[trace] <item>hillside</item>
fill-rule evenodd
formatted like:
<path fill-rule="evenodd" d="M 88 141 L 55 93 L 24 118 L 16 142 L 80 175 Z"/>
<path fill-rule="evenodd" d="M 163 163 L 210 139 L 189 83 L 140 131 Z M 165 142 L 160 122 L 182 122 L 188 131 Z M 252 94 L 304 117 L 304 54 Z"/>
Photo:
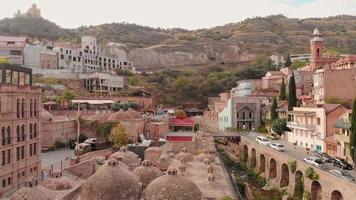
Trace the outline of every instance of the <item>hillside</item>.
<path fill-rule="evenodd" d="M 309 41 L 312 31 L 316 26 L 324 35 L 327 48 L 332 48 L 342 53 L 356 53 L 356 16 L 341 16 L 326 18 L 295 19 L 277 15 L 275 16 L 251 18 L 238 23 L 233 23 L 213 28 L 190 31 L 179 29 L 168 30 L 123 23 L 116 23 L 72 29 L 63 29 L 48 20 L 28 17 L 19 17 L 0 20 L 0 35 L 27 35 L 32 37 L 56 40 L 68 40 L 77 41 L 81 35 L 92 35 L 97 37 L 103 44 L 109 41 L 119 43 L 119 45 L 112 45 L 107 47 L 107 52 L 131 59 L 137 67 L 176 66 L 187 66 L 204 65 L 209 63 L 220 62 L 229 63 L 233 66 L 238 63 L 253 60 L 258 54 L 291 53 L 302 53 L 309 52 Z"/>

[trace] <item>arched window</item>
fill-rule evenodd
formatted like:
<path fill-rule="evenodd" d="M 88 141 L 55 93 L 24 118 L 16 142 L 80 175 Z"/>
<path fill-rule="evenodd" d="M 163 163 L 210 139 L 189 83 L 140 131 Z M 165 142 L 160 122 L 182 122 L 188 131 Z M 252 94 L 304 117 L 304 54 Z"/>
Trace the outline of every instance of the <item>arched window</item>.
<path fill-rule="evenodd" d="M 20 126 L 18 125 L 16 129 L 16 134 L 17 142 L 20 142 L 20 137 L 21 139 L 20 134 L 21 136 L 20 130 Z"/>
<path fill-rule="evenodd" d="M 22 99 L 22 107 L 21 105 L 22 118 L 26 117 L 25 116 L 25 99 Z"/>
<path fill-rule="evenodd" d="M 1 132 L 1 144 L 4 145 L 6 144 L 6 140 L 5 137 L 6 139 L 6 135 L 5 131 L 6 133 L 5 127 L 2 127 Z"/>
<path fill-rule="evenodd" d="M 245 119 L 245 112 L 243 112 L 242 115 L 242 119 Z"/>
<path fill-rule="evenodd" d="M 20 118 L 20 99 L 17 99 L 16 110 L 17 118 Z"/>
<path fill-rule="evenodd" d="M 317 48 L 317 57 L 320 57 L 320 50 L 321 49 Z"/>
<path fill-rule="evenodd" d="M 33 101 L 34 100 L 30 99 L 30 117 L 33 117 Z"/>
<path fill-rule="evenodd" d="M 10 125 L 7 129 L 7 144 L 11 144 L 11 130 Z"/>
<path fill-rule="evenodd" d="M 252 116 L 252 113 L 250 111 L 249 113 L 249 117 L 251 120 Z"/>
<path fill-rule="evenodd" d="M 25 141 L 25 125 L 22 125 L 21 128 L 21 133 L 22 141 Z"/>
<path fill-rule="evenodd" d="M 37 99 L 34 99 L 34 115 L 36 118 L 37 114 Z"/>
<path fill-rule="evenodd" d="M 31 140 L 33 137 L 33 124 L 30 124 L 29 128 L 30 138 Z"/>
<path fill-rule="evenodd" d="M 37 123 L 34 123 L 34 128 L 33 137 L 36 138 L 37 138 Z"/>

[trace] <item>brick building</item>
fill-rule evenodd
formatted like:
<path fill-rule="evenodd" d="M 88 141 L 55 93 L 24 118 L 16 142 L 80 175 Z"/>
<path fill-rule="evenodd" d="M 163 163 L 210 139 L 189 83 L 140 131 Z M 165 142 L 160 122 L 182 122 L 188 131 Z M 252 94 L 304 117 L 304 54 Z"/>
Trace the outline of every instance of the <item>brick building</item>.
<path fill-rule="evenodd" d="M 16 190 L 22 186 L 27 178 L 39 176 L 41 167 L 40 150 L 40 119 L 39 112 L 41 97 L 41 89 L 32 87 L 32 73 L 31 69 L 21 67 L 12 65 L 3 65 L 0 65 L 0 128 L 1 132 L 0 137 L 0 196 Z"/>

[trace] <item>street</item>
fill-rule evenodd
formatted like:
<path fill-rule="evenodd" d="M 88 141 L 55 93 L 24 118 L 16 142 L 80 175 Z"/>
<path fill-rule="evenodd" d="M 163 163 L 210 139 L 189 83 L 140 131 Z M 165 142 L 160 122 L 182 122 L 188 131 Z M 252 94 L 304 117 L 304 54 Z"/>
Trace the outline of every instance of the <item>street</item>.
<path fill-rule="evenodd" d="M 60 149 L 60 150 L 45 152 L 47 153 L 42 153 L 41 157 L 42 163 L 42 169 L 50 166 L 50 165 L 59 163 L 61 160 L 65 160 L 68 157 L 74 156 L 74 151 L 71 149 Z"/>
<path fill-rule="evenodd" d="M 303 161 L 304 158 L 309 157 L 315 157 L 311 151 L 309 154 L 309 156 L 306 152 L 305 149 L 298 146 L 295 146 L 291 143 L 285 140 L 275 140 L 277 141 L 269 140 L 272 142 L 280 143 L 284 145 L 285 147 L 285 151 L 280 153 L 288 154 L 287 155 L 296 159 L 296 160 Z M 258 145 L 262 145 L 263 144 L 258 144 L 255 139 L 259 134 L 255 132 L 250 132 L 249 134 L 245 134 L 241 135 L 241 137 L 245 137 L 249 139 L 253 142 L 254 142 Z M 327 162 L 327 167 L 323 170 L 335 176 L 337 176 L 333 174 L 329 170 L 335 169 L 340 170 L 340 168 L 332 166 L 332 164 L 328 163 Z M 348 172 L 355 178 L 356 178 L 356 170 L 354 169 L 352 170 L 345 170 Z M 356 182 L 352 182 L 350 183 L 356 184 Z M 268 147 L 266 146 L 266 148 L 270 148 Z M 263 136 L 262 134 L 259 135 Z"/>

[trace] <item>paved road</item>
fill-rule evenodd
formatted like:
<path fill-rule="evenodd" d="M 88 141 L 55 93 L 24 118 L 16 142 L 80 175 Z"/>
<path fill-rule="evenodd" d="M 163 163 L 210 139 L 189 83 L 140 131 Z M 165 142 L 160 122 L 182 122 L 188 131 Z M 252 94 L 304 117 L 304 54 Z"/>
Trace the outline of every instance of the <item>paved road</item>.
<path fill-rule="evenodd" d="M 71 149 L 63 149 L 55 151 L 51 151 L 44 153 L 42 153 L 41 158 L 42 164 L 42 168 L 48 167 L 53 164 L 59 163 L 60 161 L 66 159 L 64 158 L 74 156 L 74 151 Z"/>
<path fill-rule="evenodd" d="M 296 159 L 297 160 L 304 161 L 302 160 L 306 157 L 310 157 L 315 156 L 311 153 L 307 154 L 304 148 L 294 146 L 293 144 L 288 142 L 289 141 L 281 140 L 277 140 L 279 141 L 274 141 L 282 144 L 285 146 L 285 150 L 286 151 L 282 152 Z M 249 132 L 251 133 L 245 135 L 245 134 L 240 136 L 245 137 L 246 137 L 250 139 L 250 140 L 254 142 L 258 145 L 262 145 L 263 144 L 258 144 L 255 139 L 258 135 L 258 133 L 254 132 Z M 341 170 L 340 169 L 340 168 L 335 167 L 328 163 L 326 169 L 323 170 L 326 171 L 332 175 L 337 176 L 332 173 L 328 170 L 335 169 Z M 347 170 L 355 179 L 356 177 L 356 171 L 355 169 L 353 170 Z M 351 182 L 355 184 L 356 184 L 356 182 Z"/>

